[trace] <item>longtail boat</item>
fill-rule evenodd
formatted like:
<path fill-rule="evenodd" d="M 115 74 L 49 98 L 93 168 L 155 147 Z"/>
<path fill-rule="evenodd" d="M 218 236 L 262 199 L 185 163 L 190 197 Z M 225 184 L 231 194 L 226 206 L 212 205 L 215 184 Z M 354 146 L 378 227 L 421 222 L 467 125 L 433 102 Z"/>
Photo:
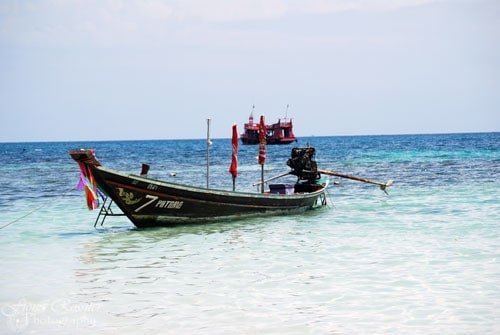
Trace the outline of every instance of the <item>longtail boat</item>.
<path fill-rule="evenodd" d="M 290 174 L 297 176 L 297 182 L 289 186 L 282 184 L 269 185 L 271 190 L 261 193 L 251 193 L 203 188 L 173 183 L 147 177 L 145 170 L 139 175 L 120 172 L 104 167 L 96 158 L 94 150 L 88 149 L 70 150 L 69 155 L 79 164 L 81 171 L 80 185 L 86 192 L 89 209 L 98 209 L 99 193 L 105 201 L 101 208 L 101 213 L 109 214 L 111 202 L 107 203 L 107 199 L 113 202 L 136 227 L 166 226 L 180 224 L 202 223 L 255 216 L 299 213 L 326 205 L 326 190 L 329 180 L 320 176 L 314 158 L 315 148 L 294 148 L 287 164 L 291 169 Z"/>

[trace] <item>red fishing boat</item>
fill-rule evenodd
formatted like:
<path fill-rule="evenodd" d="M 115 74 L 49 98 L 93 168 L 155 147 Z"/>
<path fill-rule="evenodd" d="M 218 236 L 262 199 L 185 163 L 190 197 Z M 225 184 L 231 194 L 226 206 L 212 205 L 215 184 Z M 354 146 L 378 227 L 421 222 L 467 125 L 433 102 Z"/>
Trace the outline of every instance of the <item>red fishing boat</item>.
<path fill-rule="evenodd" d="M 296 138 L 293 132 L 292 118 L 284 118 L 279 120 L 275 123 L 270 125 L 266 125 L 266 140 L 267 144 L 289 144 L 296 141 Z M 259 144 L 259 122 L 254 122 L 253 113 L 251 113 L 249 119 L 248 123 L 244 123 L 244 133 L 240 134 L 240 138 L 243 144 Z"/>

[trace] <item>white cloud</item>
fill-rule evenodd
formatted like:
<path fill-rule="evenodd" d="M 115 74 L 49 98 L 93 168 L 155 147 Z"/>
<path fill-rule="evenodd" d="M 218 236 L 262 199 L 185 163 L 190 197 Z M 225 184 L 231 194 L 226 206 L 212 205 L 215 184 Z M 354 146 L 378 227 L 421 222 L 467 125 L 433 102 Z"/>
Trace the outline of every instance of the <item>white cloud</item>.
<path fill-rule="evenodd" d="M 164 0 L 104 0 L 82 1 L 48 0 L 46 1 L 32 1 L 5 3 L 0 5 L 0 40 L 6 40 L 23 44 L 32 44 L 41 43 L 45 44 L 102 43 L 118 43 L 134 38 L 130 33 L 138 33 L 142 35 L 160 30 L 158 25 L 169 20 L 173 14 L 173 8 Z"/>
<path fill-rule="evenodd" d="M 230 22 L 239 21 L 261 19 L 273 19 L 281 17 L 286 14 L 287 4 L 286 0 L 241 0 L 237 1 L 225 0 L 188 0 L 184 1 L 175 1 L 176 17 L 181 20 L 186 20 L 195 19 L 213 22 L 223 22 L 228 21 Z"/>
<path fill-rule="evenodd" d="M 313 14 L 326 14 L 345 11 L 382 11 L 421 5 L 437 1 L 435 0 L 310 0 L 306 1 L 300 0 L 240 0 L 236 1 L 232 0 L 180 0 L 178 1 L 168 1 L 173 6 L 175 18 L 183 20 L 196 19 L 214 22 L 229 22 L 246 20 L 265 19 L 275 19 L 290 15 Z"/>
<path fill-rule="evenodd" d="M 326 14 L 342 11 L 380 11 L 391 10 L 402 7 L 422 5 L 435 0 L 285 0 L 106 0 L 50 0 L 28 1 L 0 3 L 0 42 L 6 40 L 16 43 L 28 44 L 39 43 L 66 44 L 81 43 L 107 45 L 137 43 L 161 37 L 163 40 L 188 35 L 191 30 L 199 33 L 213 28 L 208 25 L 226 22 L 230 23 L 257 20 L 275 20 L 289 16 Z"/>
<path fill-rule="evenodd" d="M 334 1 L 326 0 L 314 0 L 302 1 L 298 0 L 296 1 L 290 1 L 290 12 L 296 14 L 304 13 L 315 14 L 327 14 L 336 12 L 351 11 L 384 11 L 407 7 L 411 7 L 423 5 L 431 2 L 435 2 L 437 0 L 332 0 Z"/>

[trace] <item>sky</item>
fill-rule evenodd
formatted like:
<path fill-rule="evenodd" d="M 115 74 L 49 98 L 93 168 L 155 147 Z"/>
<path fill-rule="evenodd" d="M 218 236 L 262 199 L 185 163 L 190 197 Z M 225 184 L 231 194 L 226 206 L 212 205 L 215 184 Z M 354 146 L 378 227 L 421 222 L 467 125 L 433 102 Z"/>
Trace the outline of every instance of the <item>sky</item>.
<path fill-rule="evenodd" d="M 265 115 L 268 124 L 286 116 L 293 118 L 295 136 L 371 135 L 500 131 L 500 0 L 121 0 L 27 0 L 21 1 L 1 0 L 0 5 L 0 142 L 48 141 L 166 139 L 204 138 L 206 134 L 206 119 L 211 118 L 211 137 L 230 138 L 232 124 L 237 123 L 240 133 L 254 105 L 254 116 Z"/>

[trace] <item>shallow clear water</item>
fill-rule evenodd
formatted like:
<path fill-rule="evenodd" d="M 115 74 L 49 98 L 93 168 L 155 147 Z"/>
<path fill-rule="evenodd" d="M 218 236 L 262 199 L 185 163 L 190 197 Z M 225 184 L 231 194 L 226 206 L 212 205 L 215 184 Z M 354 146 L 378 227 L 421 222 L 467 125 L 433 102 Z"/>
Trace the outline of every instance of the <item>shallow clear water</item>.
<path fill-rule="evenodd" d="M 99 159 L 107 166 L 138 173 L 141 161 L 151 164 L 151 176 L 189 184 L 205 186 L 205 144 L 203 140 L 75 143 L 34 143 L 0 144 L 0 225 L 7 224 L 34 210 L 32 214 L 0 230 L 0 333 L 61 334 L 73 333 L 136 334 L 189 334 L 198 333 L 221 334 L 465 334 L 496 333 L 500 327 L 500 181 L 500 133 L 484 134 L 354 137 L 318 137 L 301 139 L 298 144 L 316 146 L 319 167 L 381 180 L 395 179 L 389 197 L 375 187 L 345 180 L 329 188 L 329 207 L 294 216 L 274 217 L 201 225 L 138 230 L 124 217 L 108 218 L 103 228 L 93 229 L 96 212 L 87 211 L 82 194 L 74 189 L 79 175 L 78 168 L 66 154 L 69 148 L 95 147 Z M 211 150 L 211 187 L 230 189 L 230 140 L 215 140 Z M 255 146 L 240 146 L 238 189 L 253 191 L 252 183 L 260 178 Z M 278 175 L 287 170 L 284 164 L 290 153 L 290 146 L 269 146 L 266 176 Z"/>

